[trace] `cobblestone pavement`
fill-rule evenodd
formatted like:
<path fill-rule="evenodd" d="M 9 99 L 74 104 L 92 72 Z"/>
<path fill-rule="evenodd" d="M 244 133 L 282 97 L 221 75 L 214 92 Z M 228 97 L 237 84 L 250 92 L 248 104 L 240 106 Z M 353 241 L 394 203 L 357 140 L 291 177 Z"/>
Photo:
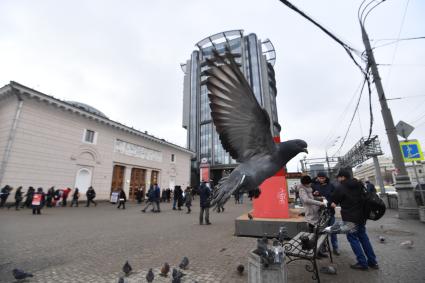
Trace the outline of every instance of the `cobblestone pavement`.
<path fill-rule="evenodd" d="M 119 210 L 107 203 L 102 203 L 96 207 L 62 208 L 44 209 L 42 216 L 33 216 L 29 210 L 14 211 L 0 210 L 0 282 L 13 282 L 11 270 L 17 267 L 33 273 L 34 277 L 28 282 L 118 282 L 124 262 L 128 259 L 133 268 L 133 272 L 125 281 L 130 283 L 146 282 L 145 277 L 149 268 L 153 268 L 156 276 L 154 282 L 171 282 L 170 277 L 164 278 L 157 275 L 162 264 L 166 261 L 172 266 L 177 266 L 183 256 L 190 258 L 190 264 L 183 282 L 247 282 L 247 275 L 239 276 L 236 271 L 236 266 L 241 262 L 247 269 L 247 253 L 254 248 L 257 240 L 250 238 L 238 238 L 233 236 L 235 218 L 251 209 L 251 204 L 235 205 L 230 200 L 224 213 L 211 212 L 212 226 L 198 225 L 198 201 L 195 200 L 192 214 L 187 214 L 183 211 L 173 211 L 170 204 L 162 204 L 162 212 L 158 214 L 148 213 L 142 214 L 138 205 L 129 203 L 126 210 Z M 397 220 L 395 211 L 389 211 L 383 220 L 368 223 L 369 235 L 376 251 L 381 269 L 368 271 L 357 271 L 349 269 L 349 264 L 354 262 L 354 257 L 345 237 L 339 236 L 342 255 L 334 258 L 334 265 L 338 271 L 337 275 L 321 275 L 322 282 L 425 282 L 423 267 L 425 260 L 425 245 L 423 239 L 425 232 L 425 224 L 415 221 Z M 288 282 L 312 282 L 310 273 L 306 272 L 302 261 L 288 265 Z M 404 249 L 398 245 L 405 240 L 414 240 L 413 249 Z M 329 265 L 329 261 L 323 258 L 319 263 L 319 267 Z M 379 243 L 378 236 L 383 235 L 386 239 L 384 244 Z"/>

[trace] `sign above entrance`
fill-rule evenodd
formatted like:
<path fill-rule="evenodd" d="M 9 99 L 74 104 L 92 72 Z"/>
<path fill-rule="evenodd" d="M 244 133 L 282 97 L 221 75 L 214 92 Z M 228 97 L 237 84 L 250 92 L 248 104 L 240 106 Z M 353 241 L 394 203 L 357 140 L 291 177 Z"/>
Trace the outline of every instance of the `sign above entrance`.
<path fill-rule="evenodd" d="M 160 162 L 162 162 L 162 152 L 150 149 L 149 149 L 145 147 L 130 143 L 117 139 L 115 143 L 114 150 L 114 151 L 122 154 L 139 158 L 149 160 Z"/>
<path fill-rule="evenodd" d="M 409 141 L 401 141 L 400 144 L 401 149 L 404 161 L 407 162 L 419 161 L 424 160 L 424 156 L 422 151 L 420 145 L 419 141 L 415 140 L 411 140 Z"/>

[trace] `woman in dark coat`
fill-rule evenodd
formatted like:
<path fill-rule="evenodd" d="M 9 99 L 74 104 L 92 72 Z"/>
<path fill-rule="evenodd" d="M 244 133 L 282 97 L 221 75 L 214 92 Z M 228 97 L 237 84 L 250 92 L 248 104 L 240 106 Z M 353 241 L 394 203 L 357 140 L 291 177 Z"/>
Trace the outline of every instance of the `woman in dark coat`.
<path fill-rule="evenodd" d="M 90 203 L 94 203 L 95 206 L 97 206 L 97 204 L 94 200 L 95 196 L 96 198 L 96 193 L 93 187 L 91 186 L 90 186 L 87 191 L 86 193 L 87 201 L 87 205 L 85 206 L 89 207 Z"/>
<path fill-rule="evenodd" d="M 54 187 L 53 185 L 47 192 L 46 199 L 46 206 L 48 207 L 52 207 L 52 203 L 54 196 L 55 192 Z"/>
<path fill-rule="evenodd" d="M 28 189 L 28 190 L 25 195 L 26 199 L 25 200 L 21 206 L 21 208 L 25 207 L 30 208 L 35 190 L 31 185 Z"/>

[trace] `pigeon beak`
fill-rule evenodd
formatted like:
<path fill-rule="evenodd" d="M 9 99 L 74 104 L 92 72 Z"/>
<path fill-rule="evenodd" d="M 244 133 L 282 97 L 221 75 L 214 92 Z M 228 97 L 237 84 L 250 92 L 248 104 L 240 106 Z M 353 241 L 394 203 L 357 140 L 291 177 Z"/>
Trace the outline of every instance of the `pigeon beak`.
<path fill-rule="evenodd" d="M 308 154 L 308 152 L 307 148 L 305 148 L 301 150 L 303 151 L 301 152 L 304 152 Z"/>

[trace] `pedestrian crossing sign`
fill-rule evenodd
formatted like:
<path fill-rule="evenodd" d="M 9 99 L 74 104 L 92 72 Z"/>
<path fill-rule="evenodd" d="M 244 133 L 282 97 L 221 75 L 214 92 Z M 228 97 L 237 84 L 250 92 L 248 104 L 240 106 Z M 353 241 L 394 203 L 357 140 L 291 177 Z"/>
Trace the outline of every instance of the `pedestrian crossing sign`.
<path fill-rule="evenodd" d="M 420 146 L 419 141 L 415 140 L 411 140 L 407 141 L 401 141 L 400 144 L 401 149 L 404 161 L 407 162 L 419 161 L 424 160 L 424 156 Z"/>

